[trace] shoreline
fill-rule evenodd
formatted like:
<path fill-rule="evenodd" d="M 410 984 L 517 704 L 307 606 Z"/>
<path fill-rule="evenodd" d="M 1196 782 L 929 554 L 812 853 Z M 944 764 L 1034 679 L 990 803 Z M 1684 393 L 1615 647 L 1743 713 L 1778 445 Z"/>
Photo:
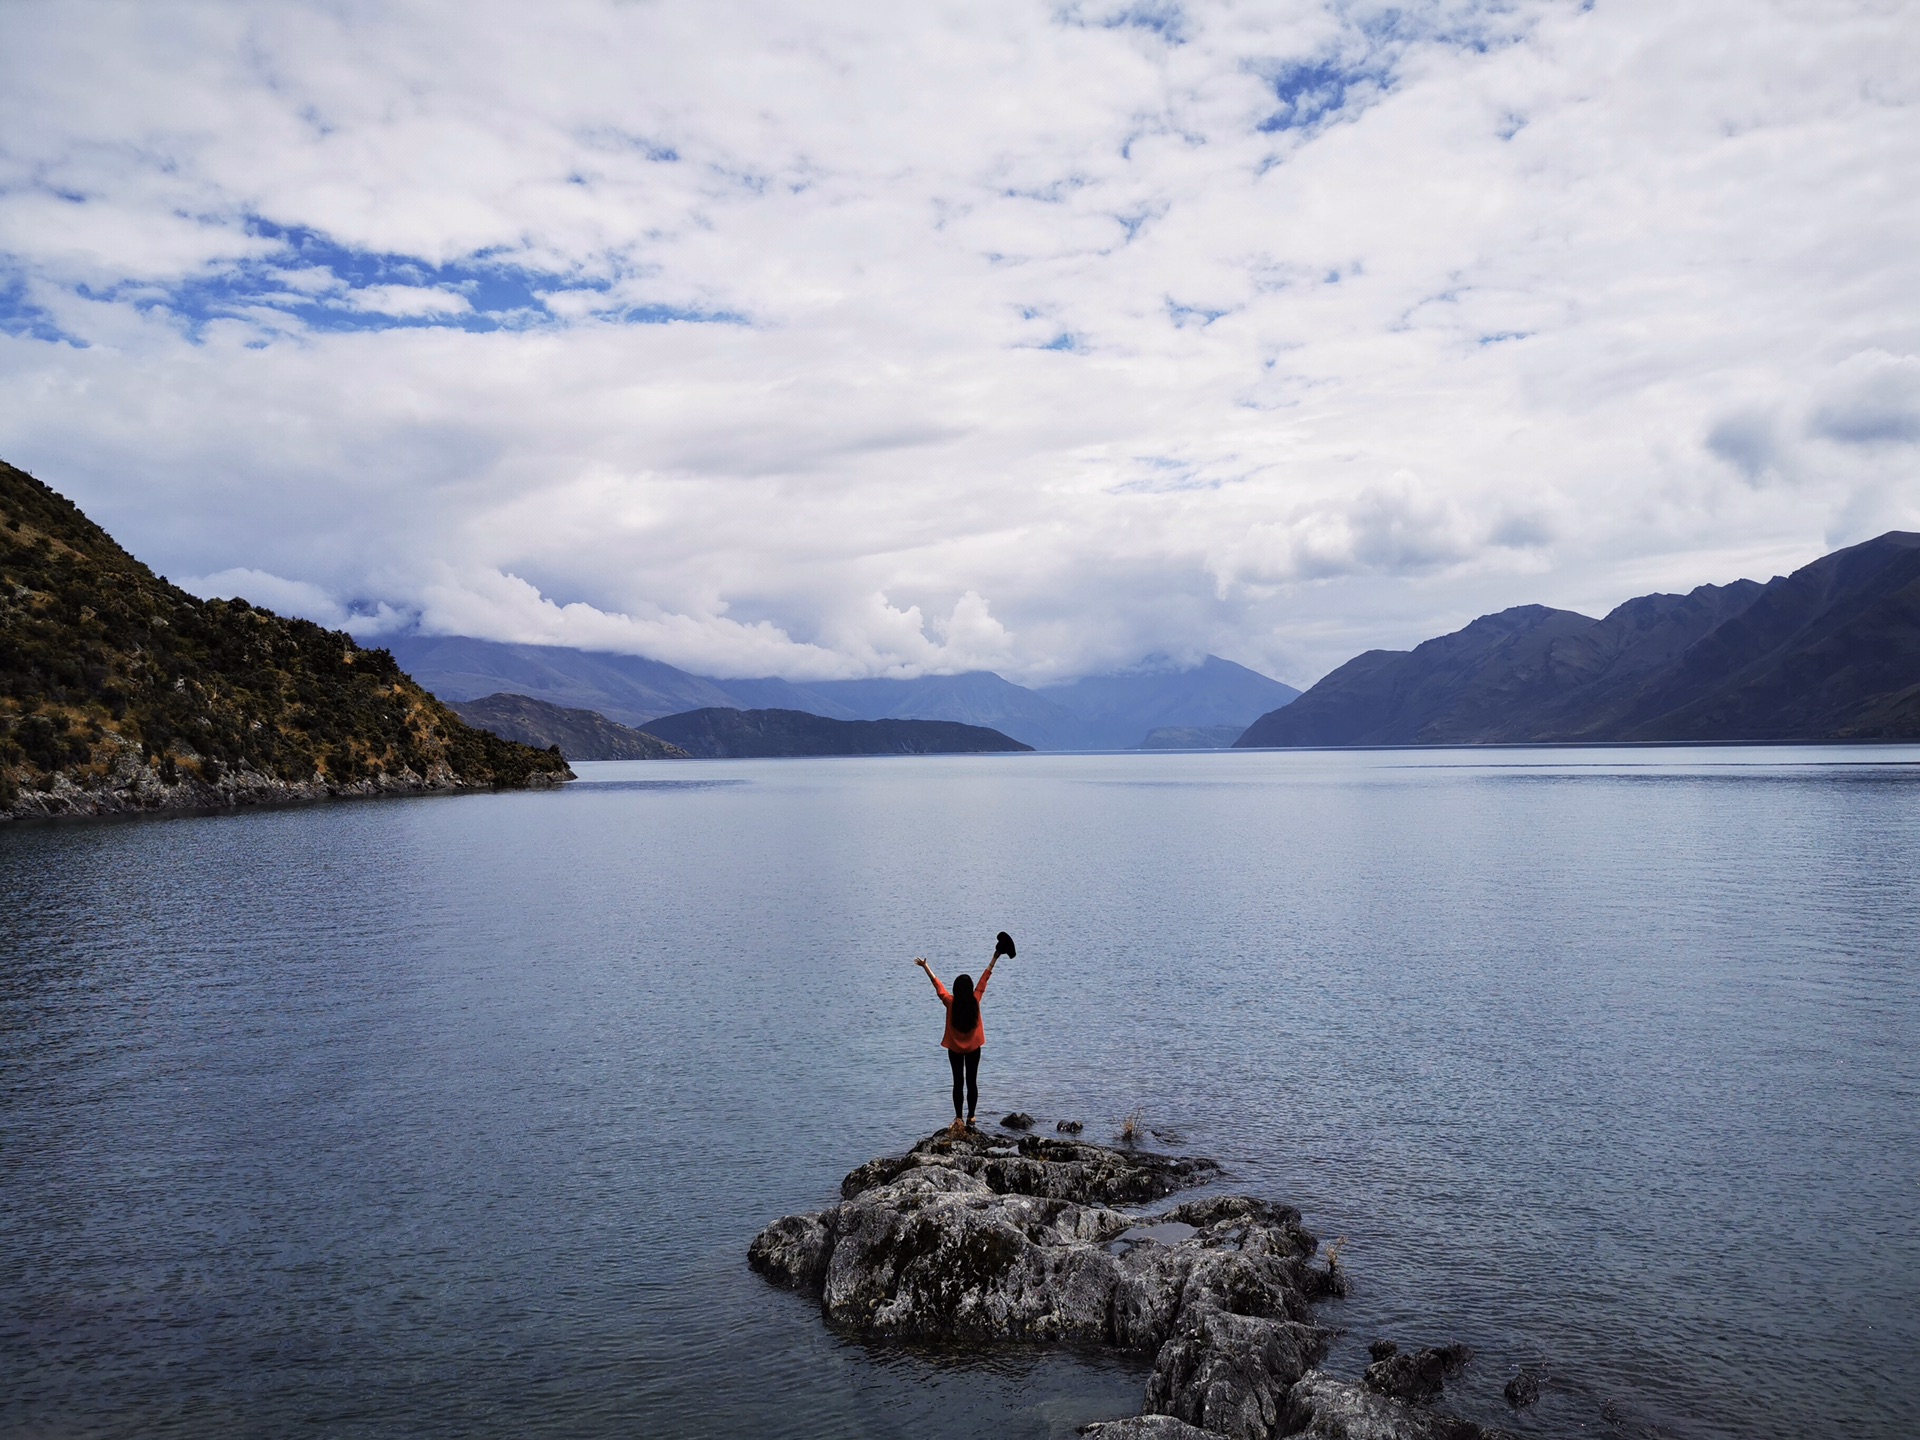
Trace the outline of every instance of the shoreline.
<path fill-rule="evenodd" d="M 50 789 L 20 791 L 0 811 L 0 826 L 41 822 L 73 822 L 225 813 L 260 808 L 291 808 L 337 800 L 395 798 L 555 789 L 578 778 L 569 766 L 561 772 L 534 772 L 520 786 L 481 785 L 461 779 L 443 761 L 423 776 L 411 770 L 344 782 L 326 780 L 288 781 L 245 767 L 229 767 L 214 781 L 178 771 L 174 782 L 166 781 L 151 760 L 137 759 L 130 746 L 100 783 L 80 786 L 64 773 L 57 774 Z"/>

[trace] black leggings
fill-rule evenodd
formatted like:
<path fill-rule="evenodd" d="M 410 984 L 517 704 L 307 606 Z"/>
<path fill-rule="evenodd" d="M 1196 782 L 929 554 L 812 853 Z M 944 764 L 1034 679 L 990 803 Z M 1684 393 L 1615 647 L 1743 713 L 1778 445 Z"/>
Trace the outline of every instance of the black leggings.
<path fill-rule="evenodd" d="M 961 1118 L 964 1084 L 965 1114 L 970 1119 L 977 1107 L 978 1095 L 978 1071 L 981 1051 L 975 1049 L 970 1051 L 948 1050 L 953 1079 L 952 1093 L 956 1119 Z"/>

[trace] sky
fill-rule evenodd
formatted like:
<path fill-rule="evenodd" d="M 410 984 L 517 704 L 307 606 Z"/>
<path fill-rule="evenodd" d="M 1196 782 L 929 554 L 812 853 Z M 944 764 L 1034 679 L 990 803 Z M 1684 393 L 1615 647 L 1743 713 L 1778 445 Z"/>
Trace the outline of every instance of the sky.
<path fill-rule="evenodd" d="M 0 4 L 0 454 L 68 495 L 152 566 L 201 595 L 232 594 L 377 638 L 411 630 L 639 653 L 706 674 L 814 679 L 992 669 L 1026 684 L 1217 654 L 1302 685 L 1370 646 L 1405 647 L 1506 605 L 1542 602 L 1598 614 L 1634 594 L 1783 573 L 1835 547 L 1920 523 L 1920 13 L 1902 0 L 1344 3 L 1340 0 L 929 0 L 174 4 Z"/>

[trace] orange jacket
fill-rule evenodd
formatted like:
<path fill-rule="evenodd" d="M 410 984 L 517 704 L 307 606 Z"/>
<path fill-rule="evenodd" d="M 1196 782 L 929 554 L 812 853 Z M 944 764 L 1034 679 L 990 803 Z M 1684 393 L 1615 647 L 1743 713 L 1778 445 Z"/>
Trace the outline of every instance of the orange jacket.
<path fill-rule="evenodd" d="M 984 1009 L 982 1005 L 980 1017 L 971 1031 L 963 1035 L 956 1031 L 952 1018 L 952 994 L 947 987 L 936 979 L 934 983 L 939 997 L 947 1011 L 947 1021 L 941 1046 L 952 1051 L 968 1052 L 980 1050 L 984 1043 Z M 976 1000 L 982 1000 L 991 975 L 982 978 L 975 986 Z"/>

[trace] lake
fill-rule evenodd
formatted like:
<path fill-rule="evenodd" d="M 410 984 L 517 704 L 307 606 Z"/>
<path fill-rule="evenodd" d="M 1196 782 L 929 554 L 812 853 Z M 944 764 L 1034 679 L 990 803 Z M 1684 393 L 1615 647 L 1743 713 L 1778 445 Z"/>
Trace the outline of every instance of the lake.
<path fill-rule="evenodd" d="M 950 1117 L 938 1004 L 911 958 L 977 974 L 1003 927 L 1020 941 L 989 992 L 981 1113 L 1080 1119 L 1099 1141 L 1136 1113 L 1168 1149 L 1218 1157 L 1236 1189 L 1296 1204 L 1323 1240 L 1341 1236 L 1354 1294 L 1321 1314 L 1343 1330 L 1328 1367 L 1355 1375 L 1371 1338 L 1472 1344 L 1478 1360 L 1448 1391 L 1457 1412 L 1528 1435 L 1908 1437 L 1920 1432 L 1920 746 L 991 756 L 590 764 L 561 792 L 371 801 L 235 814 L 0 829 L 0 1432 L 18 1436 L 1069 1436 L 1081 1422 L 1137 1410 L 1147 1362 L 1074 1352 L 958 1353 L 846 1342 L 744 1264 L 750 1238 L 777 1215 L 831 1203 L 846 1169 L 906 1146 Z M 1514 1416 L 1499 1389 L 1522 1362 L 1551 1369 L 1541 1405 Z"/>

